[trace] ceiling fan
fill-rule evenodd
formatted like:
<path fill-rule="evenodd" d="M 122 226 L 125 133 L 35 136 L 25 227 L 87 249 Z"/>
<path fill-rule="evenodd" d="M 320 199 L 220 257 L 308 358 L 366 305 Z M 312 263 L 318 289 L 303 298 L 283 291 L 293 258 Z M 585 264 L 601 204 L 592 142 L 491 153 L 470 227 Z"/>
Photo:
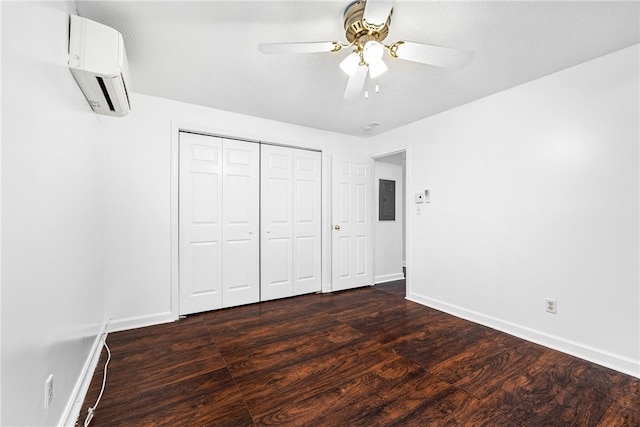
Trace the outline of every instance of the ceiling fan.
<path fill-rule="evenodd" d="M 382 43 L 388 35 L 394 0 L 359 0 L 349 4 L 344 13 L 344 26 L 347 43 L 336 41 L 314 42 L 272 43 L 260 43 L 257 49 L 264 54 L 286 54 L 328 52 L 337 52 L 345 48 L 353 48 L 352 52 L 341 62 L 340 67 L 349 77 L 344 96 L 345 100 L 360 97 L 364 89 L 366 99 L 369 91 L 365 88 L 368 76 L 373 80 L 386 71 L 387 67 L 383 60 L 385 48 L 391 57 L 431 65 L 450 68 L 460 68 L 467 65 L 473 58 L 473 52 L 408 41 L 396 41 L 389 45 Z M 376 93 L 378 88 L 376 83 Z"/>

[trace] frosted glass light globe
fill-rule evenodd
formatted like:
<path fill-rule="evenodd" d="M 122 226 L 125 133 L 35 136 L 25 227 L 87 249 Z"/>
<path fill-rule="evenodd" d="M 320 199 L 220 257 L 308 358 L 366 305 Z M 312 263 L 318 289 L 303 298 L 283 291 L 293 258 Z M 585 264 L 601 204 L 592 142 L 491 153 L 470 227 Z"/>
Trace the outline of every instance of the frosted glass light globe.
<path fill-rule="evenodd" d="M 367 64 L 371 64 L 379 62 L 382 58 L 384 53 L 384 47 L 381 43 L 371 40 L 366 42 L 363 48 L 363 56 L 364 60 Z"/>
<path fill-rule="evenodd" d="M 344 60 L 340 63 L 340 67 L 347 75 L 351 76 L 355 75 L 358 66 L 360 62 L 360 56 L 354 52 L 349 55 L 343 59 Z"/>

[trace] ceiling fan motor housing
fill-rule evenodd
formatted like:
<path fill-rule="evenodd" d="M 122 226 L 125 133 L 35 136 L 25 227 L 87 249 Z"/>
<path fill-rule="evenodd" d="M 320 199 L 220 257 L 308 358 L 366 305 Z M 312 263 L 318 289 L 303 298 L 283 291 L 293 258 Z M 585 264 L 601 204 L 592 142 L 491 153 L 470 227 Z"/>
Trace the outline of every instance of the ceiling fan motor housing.
<path fill-rule="evenodd" d="M 366 41 L 373 40 L 380 42 L 388 36 L 391 17 L 391 13 L 384 24 L 380 26 L 374 26 L 364 21 L 363 18 L 366 1 L 363 0 L 354 2 L 347 7 L 344 14 L 344 24 L 346 39 L 353 44 L 357 44 L 360 50 Z"/>

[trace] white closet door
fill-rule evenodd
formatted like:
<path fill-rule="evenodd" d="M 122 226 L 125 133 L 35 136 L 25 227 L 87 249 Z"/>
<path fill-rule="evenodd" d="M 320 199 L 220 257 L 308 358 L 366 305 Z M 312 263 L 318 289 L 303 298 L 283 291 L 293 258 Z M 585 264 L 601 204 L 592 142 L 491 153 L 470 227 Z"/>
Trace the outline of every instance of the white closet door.
<path fill-rule="evenodd" d="M 180 132 L 179 137 L 179 282 L 179 314 L 186 314 L 204 311 L 222 307 L 222 207 L 221 203 L 222 185 L 222 139 Z"/>
<path fill-rule="evenodd" d="M 260 282 L 259 271 L 260 265 L 259 224 L 260 150 L 259 144 L 225 139 L 223 149 L 223 264 L 222 268 L 223 280 L 223 308 L 260 301 Z"/>
<path fill-rule="evenodd" d="M 297 295 L 321 291 L 321 285 L 321 153 L 312 151 L 296 149 L 293 152 L 293 180 L 294 184 L 293 199 L 293 216 L 294 226 L 293 230 L 294 242 L 293 250 L 294 256 L 293 266 L 294 294 Z"/>
<path fill-rule="evenodd" d="M 292 200 L 293 192 L 293 150 L 289 148 L 267 145 L 262 145 L 261 152 L 261 301 L 287 297 L 294 295 L 293 277 L 293 204 Z"/>
<path fill-rule="evenodd" d="M 372 216 L 373 197 L 372 159 L 364 156 L 334 156 L 332 162 L 332 219 L 334 227 L 332 231 L 332 284 L 333 290 L 343 290 L 373 284 L 373 237 Z"/>

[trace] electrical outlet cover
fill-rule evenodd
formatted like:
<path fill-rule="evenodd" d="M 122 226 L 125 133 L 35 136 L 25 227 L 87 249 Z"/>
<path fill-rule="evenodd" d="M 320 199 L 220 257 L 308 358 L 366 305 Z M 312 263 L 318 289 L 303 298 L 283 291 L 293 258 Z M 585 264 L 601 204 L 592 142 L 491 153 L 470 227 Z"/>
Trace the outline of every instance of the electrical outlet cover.
<path fill-rule="evenodd" d="M 553 314 L 557 314 L 557 301 L 552 299 L 547 299 L 546 302 L 546 311 Z"/>

